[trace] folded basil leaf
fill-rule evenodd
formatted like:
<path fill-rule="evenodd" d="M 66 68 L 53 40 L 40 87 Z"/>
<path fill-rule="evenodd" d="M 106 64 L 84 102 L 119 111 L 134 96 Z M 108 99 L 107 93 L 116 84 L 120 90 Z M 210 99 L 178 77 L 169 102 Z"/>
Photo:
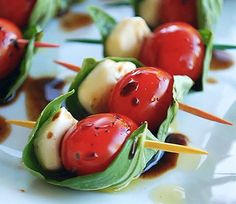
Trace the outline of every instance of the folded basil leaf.
<path fill-rule="evenodd" d="M 201 35 L 203 41 L 205 45 L 205 54 L 203 64 L 202 74 L 200 79 L 196 81 L 193 87 L 191 88 L 195 91 L 202 91 L 204 89 L 204 85 L 206 81 L 207 76 L 210 65 L 211 60 L 212 56 L 213 44 L 213 35 L 211 31 L 204 29 L 203 30 L 199 30 L 199 32 Z"/>
<path fill-rule="evenodd" d="M 101 9 L 95 6 L 90 6 L 89 8 L 88 6 L 88 11 L 98 29 L 99 29 L 102 40 L 103 46 L 104 51 L 103 49 L 104 56 L 106 56 L 105 43 L 107 38 L 110 34 L 116 25 L 117 24 L 116 20 L 104 11 Z"/>
<path fill-rule="evenodd" d="M 66 94 L 61 96 L 57 98 L 53 101 L 48 104 L 41 114 L 30 136 L 30 139 L 27 144 L 23 152 L 23 162 L 26 167 L 30 172 L 39 177 L 45 179 L 49 183 L 60 186 L 74 189 L 79 190 L 105 190 L 114 191 L 119 190 L 127 186 L 131 181 L 139 176 L 142 172 L 147 163 L 153 156 L 157 151 L 150 149 L 144 148 L 144 143 L 145 139 L 151 140 L 158 141 L 150 132 L 147 128 L 147 124 L 145 123 L 132 133 L 123 146 L 121 151 L 107 169 L 102 172 L 92 174 L 83 176 L 73 176 L 69 173 L 64 171 L 60 172 L 49 172 L 44 170 L 39 163 L 35 154 L 34 147 L 34 140 L 39 136 L 38 132 L 40 128 L 44 124 L 51 120 L 51 119 L 59 110 L 63 101 L 73 93 L 72 91 Z"/>
<path fill-rule="evenodd" d="M 180 102 L 184 99 L 183 98 L 189 91 L 193 85 L 193 82 L 189 77 L 185 76 L 181 76 L 177 75 L 179 76 L 174 76 L 173 95 L 173 100 L 172 104 L 168 109 L 167 116 L 165 120 L 163 121 L 158 130 L 157 136 L 158 140 L 163 141 L 166 139 L 168 131 L 169 128 L 171 123 L 175 117 L 177 113 L 178 109 L 178 102 Z"/>
<path fill-rule="evenodd" d="M 66 99 L 66 106 L 69 111 L 75 118 L 80 119 L 81 119 L 89 115 L 90 115 L 84 108 L 80 102 L 77 95 L 78 89 L 81 84 L 84 80 L 95 67 L 101 62 L 106 59 L 110 59 L 116 62 L 127 61 L 134 63 L 137 66 L 135 67 L 139 67 L 143 66 L 139 61 L 133 58 L 129 58 L 111 57 L 107 57 L 100 61 L 97 61 L 93 58 L 85 58 L 82 64 L 81 70 L 75 77 L 69 89 L 69 91 L 71 90 L 75 90 L 75 94 L 73 94 L 70 98 Z"/>
<path fill-rule="evenodd" d="M 205 29 L 212 30 L 217 20 L 220 15 L 223 5 L 223 0 L 198 0 L 197 3 L 198 27 L 201 29 Z"/>
<path fill-rule="evenodd" d="M 60 110 L 62 102 L 68 97 L 72 95 L 74 92 L 73 90 L 63 95 L 58 97 L 49 103 L 42 112 L 36 122 L 36 124 L 30 135 L 29 140 L 23 151 L 23 155 L 22 158 L 23 162 L 27 169 L 28 169 L 37 176 L 44 177 L 40 175 L 43 174 L 44 170 L 39 163 L 35 154 L 34 147 L 34 140 L 37 136 L 38 130 L 46 123 Z"/>
<path fill-rule="evenodd" d="M 99 8 L 95 6 L 90 6 L 89 8 L 88 6 L 88 11 L 93 20 L 100 32 L 103 41 L 104 43 L 106 39 L 110 34 L 112 30 L 113 30 L 116 25 L 117 24 L 115 19 L 106 13 L 106 12 Z"/>
<path fill-rule="evenodd" d="M 28 34 L 33 37 L 30 39 L 26 49 L 24 57 L 21 62 L 18 69 L 16 69 L 9 75 L 5 78 L 0 80 L 0 103 L 4 103 L 8 101 L 15 93 L 20 87 L 26 79 L 31 66 L 31 62 L 34 52 L 34 43 L 36 38 L 39 33 L 37 28 L 36 27 L 32 27 L 31 30 L 28 31 Z"/>
<path fill-rule="evenodd" d="M 26 31 L 33 26 L 35 26 L 36 25 L 41 27 L 41 28 L 45 27 L 46 23 L 51 19 L 57 15 L 57 14 L 62 12 L 68 9 L 68 7 L 75 1 L 73 0 L 37 0 L 34 7 L 29 20 L 28 27 L 26 30 Z"/>

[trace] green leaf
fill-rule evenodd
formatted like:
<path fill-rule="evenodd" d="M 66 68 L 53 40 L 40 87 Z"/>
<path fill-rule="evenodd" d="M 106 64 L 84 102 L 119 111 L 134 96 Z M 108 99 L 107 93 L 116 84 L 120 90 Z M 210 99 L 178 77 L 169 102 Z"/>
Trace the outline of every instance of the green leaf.
<path fill-rule="evenodd" d="M 121 151 L 118 155 L 106 170 L 102 172 L 97 173 L 84 176 L 73 176 L 72 178 L 70 174 L 66 175 L 65 171 L 61 172 L 49 172 L 44 170 L 40 165 L 36 157 L 33 144 L 35 139 L 38 137 L 38 132 L 41 126 L 52 119 L 51 118 L 59 111 L 62 101 L 66 98 L 70 96 L 73 92 L 70 92 L 56 99 L 49 104 L 47 106 L 42 113 L 37 121 L 36 125 L 31 134 L 30 139 L 24 150 L 23 155 L 23 160 L 24 164 L 29 171 L 35 175 L 46 180 L 49 183 L 60 186 L 74 189 L 79 190 L 100 190 L 105 189 L 110 191 L 114 191 L 119 190 L 123 188 L 128 185 L 131 181 L 139 176 L 142 172 L 146 164 L 152 157 L 157 151 L 152 150 L 144 148 L 144 143 L 145 139 L 157 141 L 157 140 L 150 132 L 147 128 L 147 124 L 145 123 L 132 133 L 125 143 Z M 135 151 L 131 158 L 131 153 L 135 144 Z M 65 173 L 64 177 L 60 176 Z"/>
<path fill-rule="evenodd" d="M 0 84 L 0 103 L 4 103 L 8 101 L 10 97 L 12 97 L 15 93 L 20 87 L 26 79 L 31 66 L 31 62 L 34 52 L 34 47 L 35 37 L 31 39 L 28 44 L 25 53 L 25 55 L 19 66 L 19 68 L 14 71 L 8 76 L 4 79 L 1 79 Z M 34 31 L 33 29 L 30 35 L 32 36 L 36 36 L 36 28 Z"/>
<path fill-rule="evenodd" d="M 197 3 L 198 27 L 201 29 L 205 29 L 212 30 L 217 20 L 220 15 L 223 5 L 223 0 L 198 0 Z"/>
<path fill-rule="evenodd" d="M 124 61 L 128 61 L 133 63 L 138 67 L 143 66 L 139 61 L 133 58 L 129 58 L 111 57 L 107 57 L 100 61 L 97 61 L 93 58 L 85 58 L 82 64 L 81 71 L 77 74 L 72 83 L 69 89 L 70 90 L 75 90 L 75 94 L 74 94 L 69 98 L 66 101 L 66 106 L 69 111 L 75 118 L 80 119 L 81 119 L 89 115 L 89 114 L 84 108 L 80 102 L 77 95 L 78 90 L 81 84 L 94 68 L 101 62 L 106 59 L 110 59 L 117 62 Z"/>
<path fill-rule="evenodd" d="M 56 15 L 59 5 L 60 0 L 37 0 L 32 12 L 28 25 L 28 29 L 26 29 L 26 31 L 31 28 L 31 27 L 36 25 L 41 27 L 42 28 L 45 26 L 48 21 Z"/>
<path fill-rule="evenodd" d="M 207 75 L 209 70 L 211 58 L 212 58 L 213 40 L 213 35 L 211 31 L 205 29 L 203 30 L 199 30 L 200 35 L 201 34 L 203 41 L 205 45 L 205 54 L 203 64 L 203 69 L 201 78 L 197 81 L 195 83 L 193 87 L 191 88 L 195 91 L 202 91 L 204 89 L 204 85 L 206 81 Z"/>
<path fill-rule="evenodd" d="M 88 9 L 88 11 L 94 22 L 100 32 L 101 37 L 102 39 L 103 47 L 104 51 L 103 49 L 104 56 L 106 56 L 105 43 L 107 38 L 110 34 L 116 25 L 117 24 L 114 18 L 101 9 L 95 6 L 89 6 Z"/>
<path fill-rule="evenodd" d="M 174 76 L 173 96 L 173 102 L 171 106 L 170 106 L 168 110 L 166 119 L 163 121 L 159 128 L 157 135 L 158 140 L 162 141 L 164 142 L 167 136 L 168 130 L 171 123 L 175 117 L 177 113 L 178 109 L 178 102 L 180 102 L 182 101 L 184 96 L 188 93 L 191 88 L 193 84 L 193 82 L 189 77 L 185 76 Z"/>
<path fill-rule="evenodd" d="M 214 44 L 213 46 L 213 50 L 223 50 L 232 49 L 236 49 L 236 45 L 232 45 L 220 44 Z"/>
<path fill-rule="evenodd" d="M 72 95 L 74 92 L 73 90 L 69 92 L 61 96 L 60 96 L 49 103 L 42 112 L 39 117 L 34 128 L 31 133 L 27 144 L 24 149 L 23 154 L 22 160 L 27 169 L 31 171 L 33 173 L 38 176 L 43 177 L 41 174 L 45 173 L 43 169 L 40 165 L 35 154 L 34 147 L 34 139 L 38 136 L 37 134 L 40 128 L 41 127 L 47 122 L 60 110 L 62 102 L 68 97 Z"/>
<path fill-rule="evenodd" d="M 69 98 L 66 101 L 66 106 L 69 111 L 75 118 L 80 119 L 81 119 L 89 115 L 80 102 L 77 95 L 78 89 L 80 85 L 83 81 L 88 75 L 96 66 L 98 63 L 95 59 L 91 58 L 85 58 L 83 62 L 81 67 L 81 71 L 77 74 L 72 83 L 68 91 L 75 90 L 75 94 L 74 94 Z"/>
<path fill-rule="evenodd" d="M 105 42 L 107 38 L 110 34 L 113 29 L 116 25 L 117 24 L 114 18 L 101 9 L 95 6 L 90 6 L 89 8 L 88 6 L 88 11 L 93 20 L 100 32 L 103 42 Z"/>

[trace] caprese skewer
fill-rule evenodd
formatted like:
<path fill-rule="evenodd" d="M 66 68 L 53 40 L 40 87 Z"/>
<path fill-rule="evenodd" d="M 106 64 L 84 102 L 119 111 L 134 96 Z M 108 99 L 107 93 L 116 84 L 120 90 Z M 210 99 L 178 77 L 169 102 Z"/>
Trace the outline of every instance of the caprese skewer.
<path fill-rule="evenodd" d="M 41 42 L 36 42 L 37 35 L 41 32 L 31 31 L 34 37 L 29 39 L 24 39 L 22 33 L 18 27 L 13 23 L 5 19 L 0 18 L 0 74 L 0 103 L 6 102 L 15 92 L 22 84 L 27 76 L 28 71 L 31 63 L 31 59 L 35 49 L 39 47 L 52 48 L 58 47 L 60 45 Z"/>
<path fill-rule="evenodd" d="M 217 22 L 219 16 L 220 16 L 223 5 L 223 0 L 213 0 L 215 1 L 209 0 L 176 0 L 129 0 L 125 1 L 117 1 L 106 4 L 110 6 L 123 5 L 131 5 L 133 8 L 136 16 L 139 16 L 143 18 L 151 28 L 155 29 L 155 28 L 164 23 L 175 22 L 184 22 L 189 24 L 193 26 L 198 29 L 207 29 L 212 30 Z"/>
<path fill-rule="evenodd" d="M 71 0 L 55 0 L 57 1 L 51 0 L 0 0 L 0 18 L 4 18 L 9 20 L 16 24 L 19 28 L 23 30 L 27 30 L 31 27 L 36 25 L 42 27 L 44 27 L 46 23 L 60 12 L 68 8 L 69 6 L 72 2 Z"/>
<path fill-rule="evenodd" d="M 70 90 L 74 89 L 76 93 L 67 99 L 66 102 L 67 107 L 74 117 L 81 119 L 86 116 L 92 114 L 108 112 L 113 112 L 122 114 L 130 118 L 139 125 L 145 121 L 147 121 L 149 125 L 149 129 L 154 132 L 158 132 L 161 124 L 166 120 L 171 122 L 175 115 L 178 108 L 208 119 L 227 124 L 231 124 L 229 122 L 190 106 L 181 103 L 182 98 L 189 90 L 193 84 L 192 80 L 185 76 L 172 76 L 166 72 L 160 69 L 152 67 L 144 67 L 137 61 L 133 59 L 123 58 L 106 58 L 100 61 L 89 58 L 84 60 L 83 64 L 79 72 L 70 86 Z M 77 66 L 55 61 L 64 66 L 68 66 L 75 70 Z"/>
<path fill-rule="evenodd" d="M 61 103 L 74 92 L 72 91 L 57 98 L 46 106 L 37 122 L 7 121 L 14 124 L 21 125 L 33 128 L 29 141 L 23 151 L 23 162 L 27 169 L 35 175 L 45 179 L 49 183 L 78 190 L 101 190 L 108 189 L 112 191 L 121 189 L 125 187 L 134 179 L 140 176 L 148 161 L 156 154 L 161 153 L 157 150 L 162 150 L 180 153 L 207 154 L 207 152 L 202 150 L 185 146 L 164 143 L 156 139 L 147 128 L 147 122 L 138 127 L 136 123 L 127 117 L 116 113 L 107 113 L 92 115 L 80 121 L 75 120 L 72 116 L 65 108 L 61 108 Z"/>
<path fill-rule="evenodd" d="M 189 24 L 181 22 L 177 22 L 167 23 L 162 25 L 152 32 L 151 32 L 146 23 L 141 17 L 133 17 L 122 20 L 118 23 L 108 14 L 99 8 L 92 6 L 89 7 L 89 12 L 100 32 L 102 40 L 98 41 L 83 39 L 71 39 L 68 41 L 79 42 L 102 43 L 104 48 L 104 56 L 125 57 L 133 57 L 138 59 L 146 66 L 160 67 L 173 75 L 187 75 L 196 83 L 193 87 L 194 90 L 199 91 L 203 89 L 204 82 L 205 82 L 211 59 L 213 46 L 212 41 L 212 33 L 208 30 L 197 30 Z M 230 47 L 225 45 L 222 46 L 226 48 Z M 230 49 L 235 48 L 235 46 L 231 46 Z M 218 44 L 216 47 L 220 47 Z"/>

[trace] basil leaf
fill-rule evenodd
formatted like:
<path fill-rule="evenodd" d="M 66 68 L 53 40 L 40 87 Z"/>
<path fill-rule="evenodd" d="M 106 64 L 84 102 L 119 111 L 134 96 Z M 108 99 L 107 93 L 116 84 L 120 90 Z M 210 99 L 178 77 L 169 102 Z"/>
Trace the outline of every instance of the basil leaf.
<path fill-rule="evenodd" d="M 19 66 L 19 69 L 17 69 L 14 71 L 8 76 L 0 81 L 0 103 L 4 103 L 8 101 L 10 97 L 12 97 L 15 93 L 20 87 L 26 79 L 28 75 L 29 70 L 31 66 L 31 62 L 34 52 L 34 46 L 35 38 L 33 37 L 29 42 L 26 49 L 25 54 L 25 55 Z M 34 29 L 31 33 L 30 35 L 35 36 L 36 36 L 36 29 Z"/>
<path fill-rule="evenodd" d="M 58 14 L 63 12 L 68 9 L 68 8 L 71 4 L 75 2 L 75 0 L 37 0 L 30 17 L 28 25 L 28 29 L 36 25 L 41 27 L 42 29 L 50 19 L 54 17 Z"/>
<path fill-rule="evenodd" d="M 106 12 L 99 8 L 95 6 L 90 6 L 89 8 L 88 6 L 88 11 L 93 20 L 100 32 L 103 42 L 104 43 L 109 35 L 116 25 L 117 24 L 114 18 L 107 14 Z"/>
<path fill-rule="evenodd" d="M 59 5 L 59 0 L 37 0 L 34 7 L 31 15 L 29 21 L 28 25 L 28 29 L 31 27 L 36 25 L 41 27 L 41 28 L 45 26 L 48 21 L 55 16 Z"/>
<path fill-rule="evenodd" d="M 198 25 L 200 29 L 205 29 L 212 30 L 214 25 L 216 22 L 221 12 L 223 5 L 223 0 L 198 0 L 197 3 L 197 9 Z"/>
<path fill-rule="evenodd" d="M 101 9 L 95 6 L 90 6 L 89 8 L 88 6 L 88 11 L 94 22 L 100 32 L 101 37 L 102 39 L 103 47 L 104 51 L 103 49 L 104 56 L 106 56 L 105 43 L 107 38 L 110 34 L 116 25 L 117 24 L 116 20 L 104 11 Z"/>
<path fill-rule="evenodd" d="M 88 75 L 96 66 L 98 63 L 95 59 L 91 58 L 85 58 L 83 62 L 81 67 L 81 71 L 77 74 L 72 83 L 68 91 L 75 90 L 75 94 L 74 94 L 69 98 L 66 101 L 66 106 L 68 110 L 73 116 L 74 117 L 78 119 L 81 119 L 89 115 L 89 114 L 83 107 L 78 98 L 77 92 L 80 85 L 83 81 Z"/>
<path fill-rule="evenodd" d="M 58 97 L 49 103 L 42 112 L 39 117 L 34 128 L 31 133 L 27 144 L 24 149 L 22 159 L 25 166 L 30 171 L 37 176 L 43 177 L 44 171 L 44 170 L 39 163 L 35 154 L 34 147 L 34 139 L 38 136 L 37 133 L 42 125 L 44 124 L 52 118 L 59 110 L 63 101 L 74 93 L 74 91 L 70 91 L 70 92 Z"/>
<path fill-rule="evenodd" d="M 116 62 L 127 61 L 134 63 L 137 67 L 143 66 L 139 61 L 133 58 L 129 58 L 111 57 L 107 57 L 100 61 L 96 61 L 96 60 L 92 58 L 88 58 L 84 59 L 81 69 L 81 71 L 77 74 L 72 83 L 69 89 L 70 90 L 75 90 L 75 94 L 73 94 L 70 98 L 66 99 L 66 106 L 69 111 L 75 118 L 80 119 L 81 119 L 89 115 L 90 115 L 84 108 L 80 102 L 77 95 L 78 89 L 81 84 L 84 80 L 97 65 L 101 62 L 106 59 L 110 59 Z"/>
<path fill-rule="evenodd" d="M 178 109 L 178 102 L 182 101 L 184 96 L 188 93 L 191 88 L 193 84 L 193 82 L 189 77 L 185 76 L 174 76 L 173 96 L 173 102 L 171 106 L 170 106 L 168 110 L 166 119 L 163 121 L 159 128 L 157 135 L 158 140 L 162 141 L 164 142 L 167 136 L 168 130 L 171 123 L 175 117 L 177 113 Z"/>
<path fill-rule="evenodd" d="M 209 70 L 211 58 L 212 58 L 213 40 L 213 35 L 211 31 L 205 29 L 203 30 L 199 30 L 200 35 L 201 34 L 203 41 L 205 45 L 205 54 L 203 64 L 203 69 L 201 78 L 195 82 L 194 86 L 192 88 L 193 90 L 198 91 L 202 91 L 204 89 L 204 85 L 206 81 L 207 75 Z"/>

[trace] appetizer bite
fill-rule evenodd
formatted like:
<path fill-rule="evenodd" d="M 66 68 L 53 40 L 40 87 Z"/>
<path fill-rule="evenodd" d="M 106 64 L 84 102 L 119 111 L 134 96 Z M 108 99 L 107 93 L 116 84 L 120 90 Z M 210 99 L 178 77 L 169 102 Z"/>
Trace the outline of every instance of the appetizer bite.
<path fill-rule="evenodd" d="M 216 121 L 231 124 L 225 121 L 202 111 L 181 103 L 184 95 L 187 94 L 194 82 L 187 76 L 172 76 L 166 72 L 158 68 L 150 67 L 143 67 L 141 63 L 134 59 L 128 58 L 108 58 L 98 61 L 91 58 L 85 59 L 81 68 L 76 67 L 79 72 L 74 79 L 69 90 L 75 90 L 75 94 L 74 94 L 66 100 L 66 106 L 75 118 L 81 119 L 91 114 L 110 112 L 119 113 L 128 117 L 135 121 L 139 125 L 146 121 L 148 122 L 149 128 L 153 133 L 157 133 L 161 124 L 165 121 L 171 123 L 179 107 L 189 112 L 193 112 L 199 116 Z M 55 62 L 70 68 L 71 66 L 74 71 L 76 66 L 57 61 Z"/>
<path fill-rule="evenodd" d="M 49 0 L 16 0 L 18 1 L 12 0 L 0 0 L 0 18 L 4 18 L 9 20 L 16 24 L 19 28 L 23 29 L 27 29 L 27 27 L 35 26 L 35 25 L 39 26 L 44 27 L 46 23 L 60 12 L 67 9 L 72 2 L 72 0 L 59 0 L 55 1 Z"/>
<path fill-rule="evenodd" d="M 0 18 L 0 77 L 0 103 L 6 103 L 14 94 L 23 83 L 27 77 L 31 64 L 31 60 L 33 56 L 36 47 L 57 47 L 59 45 L 40 42 L 36 42 L 40 37 L 42 33 L 40 29 L 36 27 L 33 27 L 24 34 L 20 30 L 15 24 L 5 19 Z"/>
<path fill-rule="evenodd" d="M 221 12 L 223 4 L 223 0 L 214 0 L 216 1 L 208 0 L 188 0 L 184 1 L 180 0 L 130 0 L 130 2 L 133 7 L 136 16 L 139 16 L 143 18 L 151 28 L 155 28 L 161 24 L 172 22 L 184 22 L 189 24 L 198 29 L 207 29 L 212 30 Z"/>
<path fill-rule="evenodd" d="M 146 23 L 141 17 L 133 17 L 122 20 L 118 23 L 110 16 L 99 8 L 90 6 L 89 8 L 89 12 L 98 28 L 100 32 L 104 49 L 104 56 L 129 57 L 133 57 L 138 59 L 146 66 L 159 67 L 173 75 L 188 75 L 195 83 L 193 89 L 198 90 L 202 90 L 206 74 L 208 70 L 210 62 L 212 50 L 212 33 L 208 30 L 204 30 L 198 31 L 189 24 L 177 22 L 164 24 L 153 32 L 151 32 Z M 73 39 L 69 41 L 90 42 L 85 39 L 73 40 Z"/>
<path fill-rule="evenodd" d="M 41 114 L 36 123 L 32 123 L 11 121 L 11 123 L 26 125 L 26 126 L 33 125 L 29 141 L 23 151 L 23 162 L 27 169 L 37 176 L 44 179 L 49 183 L 78 190 L 104 190 L 115 191 L 120 190 L 128 185 L 133 180 L 140 176 L 149 160 L 155 155 L 161 152 L 157 150 L 163 150 L 180 153 L 203 154 L 207 154 L 207 152 L 202 150 L 174 144 L 168 144 L 163 142 L 166 136 L 163 135 L 161 142 L 147 129 L 147 122 L 138 127 L 136 123 L 127 117 L 116 113 L 105 113 L 92 115 L 80 121 L 75 120 L 72 116 L 65 108 L 61 108 L 61 103 L 73 93 L 72 91 L 57 98 L 48 104 Z"/>

